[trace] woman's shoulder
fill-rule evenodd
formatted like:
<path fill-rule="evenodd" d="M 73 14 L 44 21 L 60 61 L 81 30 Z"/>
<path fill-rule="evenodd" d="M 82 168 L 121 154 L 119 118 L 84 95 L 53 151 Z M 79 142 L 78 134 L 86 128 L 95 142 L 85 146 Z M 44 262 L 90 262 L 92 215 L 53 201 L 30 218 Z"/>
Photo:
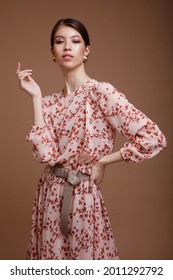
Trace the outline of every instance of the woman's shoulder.
<path fill-rule="evenodd" d="M 60 99 L 62 95 L 62 92 L 54 92 L 56 93 L 51 93 L 47 95 L 43 96 L 42 100 L 43 108 L 48 109 L 57 104 L 57 103 Z"/>
<path fill-rule="evenodd" d="M 44 100 L 52 99 L 60 97 L 62 95 L 62 91 L 58 91 L 56 92 L 52 92 L 48 94 L 43 97 Z"/>
<path fill-rule="evenodd" d="M 110 95 L 116 95 L 114 94 L 125 96 L 124 94 L 117 89 L 114 85 L 107 81 L 98 81 L 94 79 L 92 81 L 93 85 L 92 90 L 92 96 L 93 94 L 96 98 L 98 97 Z"/>
<path fill-rule="evenodd" d="M 59 92 L 54 92 L 50 93 L 47 95 L 43 96 L 43 98 L 42 98 L 44 102 L 54 101 L 55 99 L 59 99 L 62 95 L 62 91 L 57 91 Z"/>
<path fill-rule="evenodd" d="M 99 81 L 95 79 L 92 79 L 92 83 L 94 87 L 94 89 L 95 89 L 100 92 L 110 91 L 111 90 L 118 91 L 115 87 L 114 85 L 107 81 Z"/>

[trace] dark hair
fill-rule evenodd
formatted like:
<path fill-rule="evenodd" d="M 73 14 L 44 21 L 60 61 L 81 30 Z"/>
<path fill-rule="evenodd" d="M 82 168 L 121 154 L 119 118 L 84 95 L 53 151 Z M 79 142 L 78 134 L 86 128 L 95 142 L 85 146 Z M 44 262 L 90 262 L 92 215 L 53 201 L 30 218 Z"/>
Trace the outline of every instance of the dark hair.
<path fill-rule="evenodd" d="M 59 27 L 63 25 L 72 27 L 73 28 L 79 32 L 83 39 L 85 44 L 85 46 L 90 46 L 90 41 L 89 36 L 87 30 L 83 24 L 79 21 L 75 19 L 69 18 L 65 18 L 67 19 L 60 19 L 54 26 L 51 33 L 51 40 L 50 38 L 51 47 L 53 47 L 54 43 L 55 34 Z"/>

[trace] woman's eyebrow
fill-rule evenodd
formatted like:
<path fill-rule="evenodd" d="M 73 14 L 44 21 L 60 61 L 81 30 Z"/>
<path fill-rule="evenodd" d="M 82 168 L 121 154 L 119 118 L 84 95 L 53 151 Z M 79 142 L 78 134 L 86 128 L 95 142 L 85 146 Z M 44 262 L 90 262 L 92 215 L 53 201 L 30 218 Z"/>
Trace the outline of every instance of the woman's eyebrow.
<path fill-rule="evenodd" d="M 54 37 L 56 38 L 55 39 L 58 37 L 64 38 L 66 37 L 62 35 L 58 35 Z M 78 35 L 74 35 L 69 38 L 79 37 L 80 39 L 80 36 Z"/>

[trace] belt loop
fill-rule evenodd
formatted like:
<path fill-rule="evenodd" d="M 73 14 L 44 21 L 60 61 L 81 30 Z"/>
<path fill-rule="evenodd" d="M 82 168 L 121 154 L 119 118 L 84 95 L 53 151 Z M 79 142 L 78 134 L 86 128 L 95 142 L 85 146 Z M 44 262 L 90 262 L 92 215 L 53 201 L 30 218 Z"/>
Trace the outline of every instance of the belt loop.
<path fill-rule="evenodd" d="M 67 169 L 63 168 L 58 168 L 60 172 L 60 175 L 59 176 L 64 178 L 67 179 L 68 177 L 69 171 Z"/>

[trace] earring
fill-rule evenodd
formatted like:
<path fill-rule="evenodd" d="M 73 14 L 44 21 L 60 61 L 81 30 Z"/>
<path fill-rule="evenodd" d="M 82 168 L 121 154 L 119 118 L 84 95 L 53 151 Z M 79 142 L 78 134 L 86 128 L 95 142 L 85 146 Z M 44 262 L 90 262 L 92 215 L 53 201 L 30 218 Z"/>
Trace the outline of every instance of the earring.
<path fill-rule="evenodd" d="M 88 58 L 88 57 L 84 55 L 83 60 L 83 62 L 86 62 Z"/>
<path fill-rule="evenodd" d="M 55 63 L 56 59 L 55 56 L 54 55 L 52 59 Z"/>

